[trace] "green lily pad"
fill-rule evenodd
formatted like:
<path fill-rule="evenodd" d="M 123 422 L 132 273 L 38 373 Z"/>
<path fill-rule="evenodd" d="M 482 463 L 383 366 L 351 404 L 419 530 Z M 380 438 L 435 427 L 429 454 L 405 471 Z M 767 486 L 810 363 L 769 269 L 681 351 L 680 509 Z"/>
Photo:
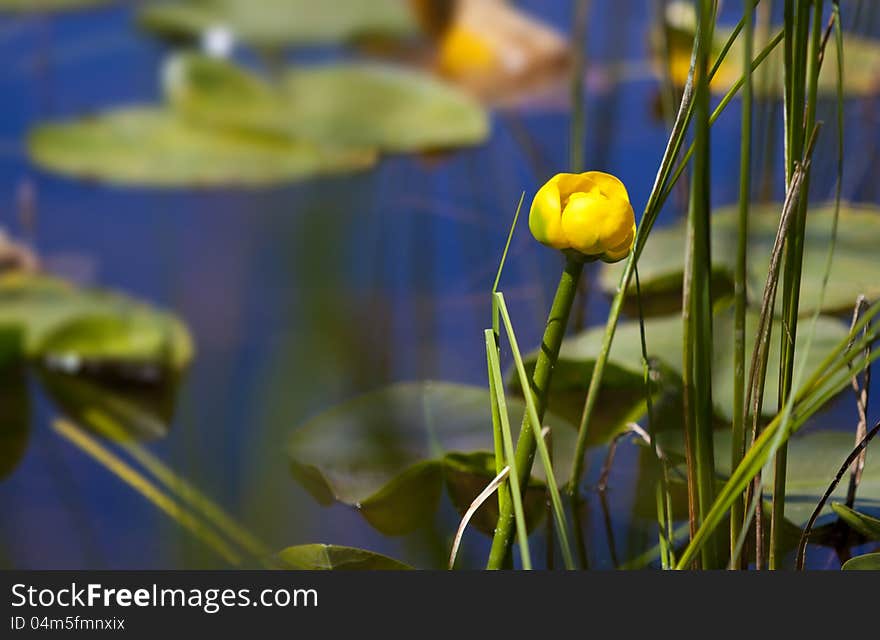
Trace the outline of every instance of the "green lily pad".
<path fill-rule="evenodd" d="M 293 432 L 288 448 L 294 477 L 322 504 L 338 502 L 356 507 L 373 527 L 389 535 L 401 535 L 422 526 L 435 512 L 445 479 L 456 504 L 462 511 L 495 474 L 487 461 L 493 448 L 493 441 L 488 389 L 442 382 L 425 382 L 397 384 L 357 397 L 312 419 Z M 560 482 L 570 468 L 575 432 L 571 425 L 557 416 L 547 415 L 544 423 L 554 429 L 555 470 Z M 509 405 L 511 423 L 519 426 L 524 410 L 523 403 L 512 398 Z M 534 471 L 534 485 L 540 488 L 544 475 L 538 463 Z"/>
<path fill-rule="evenodd" d="M 844 504 L 834 503 L 831 506 L 833 511 L 851 528 L 869 540 L 875 541 L 880 539 L 880 519 L 871 516 L 854 510 L 848 507 Z"/>
<path fill-rule="evenodd" d="M 858 295 L 863 294 L 872 300 L 880 295 L 880 254 L 876 250 L 876 244 L 880 239 L 880 207 L 844 204 L 840 212 L 837 243 L 822 310 L 837 311 L 851 309 Z M 652 307 L 667 311 L 680 305 L 682 276 L 684 263 L 685 223 L 681 222 L 671 226 L 652 230 L 638 264 L 642 294 L 649 311 Z M 812 313 L 818 305 L 833 220 L 833 204 L 812 206 L 807 214 L 804 258 L 800 302 L 800 311 L 803 316 Z M 758 204 L 751 207 L 747 290 L 751 306 L 758 307 L 767 275 L 771 251 L 781 211 L 781 204 Z M 734 207 L 726 207 L 717 211 L 712 218 L 712 250 L 713 270 L 720 287 L 716 291 L 732 290 L 736 245 L 737 212 Z M 611 295 L 616 290 L 622 267 L 618 265 L 604 265 L 600 278 L 602 289 Z M 634 282 L 627 293 L 631 307 L 636 303 Z"/>
<path fill-rule="evenodd" d="M 167 96 L 172 104 L 195 121 L 210 123 L 220 128 L 271 134 L 333 146 L 376 147 L 386 151 L 401 152 L 465 146 L 482 142 L 488 136 L 488 117 L 480 105 L 457 89 L 424 73 L 390 65 L 355 63 L 339 63 L 293 68 L 284 74 L 279 85 L 275 85 L 231 63 L 201 56 L 185 55 L 172 60 L 165 75 Z"/>
<path fill-rule="evenodd" d="M 399 38 L 409 37 L 418 34 L 417 20 L 406 1 L 400 0 L 335 0 L 331 3 L 308 0 L 191 0 L 175 2 L 160 2 L 144 7 L 139 14 L 139 21 L 147 29 L 165 37 L 176 39 L 185 38 L 194 39 L 210 28 L 221 27 L 228 29 L 239 39 L 253 45 L 270 48 L 336 43 L 372 36 Z"/>
<path fill-rule="evenodd" d="M 171 418 L 178 384 L 192 357 L 193 347 L 187 328 L 174 316 L 116 293 L 76 288 L 56 278 L 30 274 L 8 274 L 0 278 L 0 328 L 18 332 L 16 361 L 32 365 L 50 396 L 68 415 L 82 424 L 105 433 L 108 422 L 120 426 L 127 436 L 142 438 L 164 435 Z"/>
<path fill-rule="evenodd" d="M 880 86 L 880 41 L 844 32 L 844 91 L 847 96 L 855 97 L 876 95 Z M 668 9 L 667 16 L 675 16 L 672 21 L 667 20 L 666 25 L 671 77 L 677 85 L 683 86 L 686 81 L 695 32 L 696 20 L 692 7 L 683 2 L 673 2 Z M 760 94 L 782 97 L 784 84 L 784 48 L 781 43 L 769 55 L 755 74 L 755 91 Z M 734 42 L 714 78 L 711 88 L 714 93 L 725 94 L 742 75 L 743 41 L 741 35 Z M 838 77 L 837 49 L 832 38 L 825 50 L 825 58 L 819 76 L 818 88 L 820 95 L 836 96 Z M 733 31 L 730 27 L 716 26 L 713 45 L 713 61 Z M 753 58 L 767 43 L 756 38 Z M 770 32 L 775 33 L 782 27 L 774 27 Z"/>
<path fill-rule="evenodd" d="M 880 571 L 880 553 L 870 553 L 852 558 L 843 564 L 841 568 L 843 570 L 861 570 Z"/>
<path fill-rule="evenodd" d="M 854 435 L 846 432 L 820 430 L 802 435 L 797 435 L 789 440 L 785 513 L 786 519 L 800 527 L 804 526 L 843 463 L 854 447 Z M 873 509 L 880 508 L 880 465 L 873 465 L 869 462 L 865 467 L 856 500 L 858 506 Z M 723 430 L 715 433 L 715 459 L 717 472 L 726 477 L 730 471 L 730 430 Z M 674 455 L 680 459 L 684 458 L 684 446 L 682 434 L 669 432 L 658 435 L 658 440 L 666 453 Z M 762 477 L 767 498 L 772 497 L 773 471 L 771 462 L 766 467 Z M 832 510 L 832 505 L 826 504 L 816 524 L 825 524 L 837 509 Z M 847 486 L 841 481 L 831 497 L 839 501 L 845 498 Z"/>
<path fill-rule="evenodd" d="M 286 548 L 278 554 L 281 561 L 287 568 L 295 570 L 410 570 L 412 567 L 394 559 L 377 553 L 362 549 L 344 546 L 321 544 L 305 544 Z"/>
<path fill-rule="evenodd" d="M 640 419 L 646 411 L 639 322 L 625 321 L 618 324 L 610 353 L 592 430 L 589 436 L 591 443 L 597 444 L 605 441 L 623 429 L 627 422 Z M 652 384 L 655 400 L 655 430 L 680 428 L 680 410 L 676 415 L 675 408 L 680 406 L 682 362 L 682 320 L 680 315 L 645 318 L 645 332 L 649 358 L 654 361 L 655 379 Z M 602 325 L 567 338 L 563 343 L 551 386 L 548 407 L 572 421 L 579 418 L 596 359 L 600 351 L 605 329 Z M 727 422 L 732 421 L 733 357 L 733 311 L 727 306 L 716 310 L 714 321 L 715 348 L 713 372 L 713 401 L 717 418 Z M 814 336 L 805 366 L 810 373 L 848 333 L 846 326 L 835 318 L 820 317 L 817 321 Z M 765 388 L 764 411 L 766 415 L 775 415 L 778 380 L 778 370 L 768 366 Z M 758 313 L 748 312 L 746 326 L 746 353 L 750 354 L 753 347 L 758 319 Z M 776 340 L 771 339 L 769 362 L 778 361 L 780 325 L 775 322 L 773 331 Z M 796 338 L 796 357 L 803 357 L 808 336 L 806 328 Z M 527 368 L 533 368 L 537 354 L 533 353 L 526 357 Z"/>
<path fill-rule="evenodd" d="M 16 13 L 36 13 L 52 11 L 59 11 L 85 8 L 104 4 L 108 4 L 114 0 L 0 0 L 0 14 L 5 12 Z"/>
<path fill-rule="evenodd" d="M 70 176 L 115 184 L 159 187 L 264 186 L 330 173 L 355 171 L 370 167 L 376 160 L 374 151 L 359 149 L 329 149 L 305 142 L 233 131 L 199 127 L 183 120 L 171 110 L 148 107 L 132 107 L 107 112 L 97 116 L 74 121 L 38 126 L 29 136 L 28 146 L 31 159 L 43 168 Z"/>

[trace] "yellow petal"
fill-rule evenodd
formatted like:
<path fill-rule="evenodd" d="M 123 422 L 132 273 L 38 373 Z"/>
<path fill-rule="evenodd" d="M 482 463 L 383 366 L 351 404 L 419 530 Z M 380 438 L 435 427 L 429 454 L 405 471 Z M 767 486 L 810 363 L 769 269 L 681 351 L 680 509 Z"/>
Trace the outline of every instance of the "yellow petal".
<path fill-rule="evenodd" d="M 547 182 L 536 194 L 531 207 L 529 217 L 529 227 L 534 237 L 543 244 L 559 249 L 564 249 L 569 247 L 568 243 L 562 229 L 561 220 L 562 216 L 560 194 L 556 178 Z"/>
<path fill-rule="evenodd" d="M 634 212 L 628 200 L 613 198 L 603 199 L 603 209 L 597 216 L 598 232 L 600 240 L 605 250 L 612 249 L 620 246 L 625 242 L 634 224 Z"/>
<path fill-rule="evenodd" d="M 587 193 L 576 193 L 571 196 L 562 214 L 562 229 L 568 241 L 570 247 L 586 255 L 597 255 L 603 252 L 604 248 L 600 239 L 601 223 L 600 217 L 607 200 L 594 191 Z"/>

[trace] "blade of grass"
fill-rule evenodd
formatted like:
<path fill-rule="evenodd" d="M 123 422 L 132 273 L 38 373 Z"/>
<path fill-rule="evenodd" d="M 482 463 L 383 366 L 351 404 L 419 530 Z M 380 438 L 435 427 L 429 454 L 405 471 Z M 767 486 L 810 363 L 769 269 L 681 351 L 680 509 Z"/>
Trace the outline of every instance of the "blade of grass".
<path fill-rule="evenodd" d="M 749 206 L 751 196 L 752 86 L 751 62 L 754 36 L 754 15 L 756 3 L 752 0 L 744 0 L 744 16 L 743 97 L 741 123 L 739 210 L 737 230 L 737 248 L 734 281 L 734 358 L 731 468 L 737 468 L 744 454 L 746 445 L 745 416 L 745 318 L 747 303 L 747 253 L 749 230 Z M 732 506 L 730 520 L 730 558 L 734 558 L 740 546 L 739 536 L 744 520 L 744 501 L 738 498 Z M 737 564 L 731 563 L 733 569 Z"/>
<path fill-rule="evenodd" d="M 506 467 L 510 469 L 509 481 L 522 564 L 524 569 L 530 570 L 532 566 L 522 499 L 523 494 L 516 466 L 515 453 L 504 392 L 504 385 L 498 353 L 498 344 L 493 330 L 485 330 L 485 336 L 488 366 L 490 381 L 490 390 L 493 395 L 493 406 L 497 407 L 499 416 Z"/>
<path fill-rule="evenodd" d="M 241 565 L 241 559 L 235 551 L 213 531 L 133 468 L 87 433 L 67 420 L 57 419 L 52 424 L 55 431 L 103 466 L 117 477 L 136 491 L 229 563 L 233 565 Z"/>
<path fill-rule="evenodd" d="M 113 439 L 118 445 L 182 503 L 186 504 L 227 537 L 257 559 L 267 559 L 272 552 L 267 545 L 259 540 L 212 500 L 191 483 L 175 472 L 143 446 L 127 438 L 124 430 L 113 419 L 94 407 L 86 412 L 86 418 L 107 437 Z"/>
<path fill-rule="evenodd" d="M 557 531 L 564 563 L 566 569 L 575 569 L 568 534 L 568 525 L 548 450 L 542 436 L 542 419 L 546 401 L 546 387 L 541 394 L 531 386 L 516 339 L 512 323 L 502 293 L 498 291 L 495 295 L 498 301 L 498 306 L 505 329 L 526 404 L 528 423 L 531 427 L 532 438 L 536 445 L 545 473 L 548 491 L 552 502 Z M 541 411 L 538 410 L 537 399 L 543 395 Z M 557 345 L 555 350 L 554 363 L 559 350 Z M 537 382 L 537 372 L 533 381 Z M 514 462 L 519 463 L 517 456 Z"/>
<path fill-rule="evenodd" d="M 462 518 L 454 538 L 453 543 L 448 562 L 448 569 L 452 570 L 454 567 L 461 541 L 464 533 L 470 521 L 479 508 L 501 485 L 507 478 L 510 471 L 510 467 L 504 467 L 495 477 L 472 502 Z"/>

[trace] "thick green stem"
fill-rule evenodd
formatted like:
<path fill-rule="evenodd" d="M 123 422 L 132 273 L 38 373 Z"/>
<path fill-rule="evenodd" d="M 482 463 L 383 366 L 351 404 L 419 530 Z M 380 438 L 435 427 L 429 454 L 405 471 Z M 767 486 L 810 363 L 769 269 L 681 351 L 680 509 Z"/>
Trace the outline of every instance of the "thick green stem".
<path fill-rule="evenodd" d="M 578 282 L 583 270 L 583 262 L 574 256 L 567 259 L 551 308 L 545 329 L 541 347 L 532 377 L 532 390 L 539 419 L 543 419 L 546 407 L 547 394 L 576 293 Z M 512 500 L 506 498 L 501 501 L 501 508 L 487 566 L 488 569 L 500 569 L 504 567 L 508 558 L 513 540 L 514 526 L 514 517 Z M 530 476 L 536 448 L 536 443 L 533 431 L 529 426 L 528 416 L 524 416 L 518 439 L 515 454 L 515 463 L 521 486 L 526 487 Z"/>

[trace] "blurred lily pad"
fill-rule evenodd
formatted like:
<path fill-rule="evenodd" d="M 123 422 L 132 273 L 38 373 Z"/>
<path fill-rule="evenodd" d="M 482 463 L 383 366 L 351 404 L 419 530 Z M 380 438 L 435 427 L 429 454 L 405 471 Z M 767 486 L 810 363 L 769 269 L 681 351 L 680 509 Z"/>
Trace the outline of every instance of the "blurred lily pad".
<path fill-rule="evenodd" d="M 868 96 L 877 94 L 880 84 L 880 41 L 844 32 L 844 93 L 849 96 Z M 696 25 L 696 19 L 692 4 L 676 1 L 667 5 L 665 26 L 669 51 L 669 72 L 672 80 L 678 87 L 683 87 L 687 78 Z M 784 48 L 781 43 L 770 54 L 755 74 L 755 91 L 760 93 L 782 97 L 784 82 L 783 62 Z M 743 42 L 741 37 L 735 40 L 712 82 L 712 92 L 725 94 L 742 76 Z M 825 50 L 825 58 L 820 72 L 818 87 L 820 94 L 836 95 L 838 79 L 837 49 L 832 40 Z M 715 29 L 713 48 L 713 59 L 717 56 L 732 32 L 731 28 L 719 26 Z M 766 41 L 756 38 L 754 51 L 755 55 L 766 45 Z M 771 33 L 776 33 L 779 28 L 774 28 Z"/>
<path fill-rule="evenodd" d="M 308 544 L 289 547 L 278 553 L 281 562 L 288 568 L 295 570 L 410 570 L 412 567 L 389 557 L 363 549 L 344 546 L 321 544 Z"/>
<path fill-rule="evenodd" d="M 831 506 L 834 512 L 851 528 L 869 540 L 875 541 L 880 539 L 880 519 L 852 509 L 841 503 L 833 503 Z"/>
<path fill-rule="evenodd" d="M 480 105 L 454 87 L 423 73 L 388 64 L 340 63 L 293 68 L 285 73 L 279 85 L 271 84 L 258 76 L 228 62 L 196 55 L 184 55 L 171 60 L 165 74 L 167 95 L 174 106 L 197 122 L 208 122 L 220 128 L 279 135 L 295 140 L 305 140 L 332 146 L 377 147 L 382 150 L 400 152 L 456 147 L 481 143 L 488 135 L 488 117 Z"/>
<path fill-rule="evenodd" d="M 116 184 L 160 187 L 241 186 L 263 186 L 330 173 L 354 171 L 370 167 L 375 161 L 375 152 L 362 149 L 331 149 L 304 142 L 242 132 L 199 127 L 185 121 L 172 111 L 164 108 L 133 107 L 106 112 L 97 116 L 74 121 L 42 125 L 30 133 L 28 144 L 31 159 L 45 169 L 71 176 Z"/>
<path fill-rule="evenodd" d="M 638 420 L 646 411 L 639 321 L 624 321 L 618 325 L 607 365 L 590 440 L 594 445 L 603 442 L 622 430 L 628 421 Z M 682 365 L 682 321 L 680 315 L 648 317 L 644 322 L 648 355 L 652 362 L 652 391 L 656 396 L 655 430 L 680 428 L 680 414 L 673 410 L 680 392 Z M 600 351 L 605 329 L 602 325 L 569 337 L 563 342 L 551 386 L 548 407 L 571 420 L 579 419 L 595 361 Z M 732 420 L 733 358 L 733 317 L 731 308 L 727 306 L 716 310 L 714 321 L 715 347 L 713 373 L 713 401 L 717 418 L 728 422 Z M 817 321 L 811 348 L 807 354 L 806 371 L 811 372 L 847 334 L 847 327 L 835 318 L 820 317 Z M 766 378 L 764 408 L 767 415 L 775 414 L 778 371 L 769 366 Z M 747 313 L 746 349 L 749 354 L 753 347 L 758 319 L 756 311 Z M 797 335 L 797 357 L 803 357 L 808 335 L 806 329 Z M 778 361 L 779 340 L 771 340 L 770 362 Z M 537 355 L 533 353 L 526 357 L 527 367 L 532 369 Z M 780 326 L 774 323 L 774 336 L 779 336 Z"/>
<path fill-rule="evenodd" d="M 288 449 L 294 477 L 323 505 L 336 501 L 356 507 L 377 531 L 390 535 L 404 534 L 421 526 L 435 512 L 445 479 L 458 508 L 463 510 L 495 474 L 486 461 L 493 450 L 493 441 L 488 389 L 442 382 L 423 381 L 397 384 L 354 398 L 312 419 L 294 431 Z M 547 415 L 545 423 L 553 428 L 555 469 L 561 482 L 570 467 L 575 433 L 573 426 L 555 415 Z M 518 426 L 525 410 L 522 402 L 511 400 L 509 406 L 511 423 Z M 544 473 L 537 464 L 534 471 L 534 485 L 541 486 Z"/>
<path fill-rule="evenodd" d="M 844 563 L 841 568 L 843 570 L 861 570 L 880 571 L 880 553 L 869 553 L 852 558 Z"/>
<path fill-rule="evenodd" d="M 789 440 L 785 513 L 786 519 L 801 527 L 805 524 L 854 446 L 854 437 L 852 433 L 824 430 L 819 430 L 802 435 L 797 435 Z M 868 509 L 880 509 L 880 466 L 868 463 L 865 468 L 857 494 L 856 505 Z M 730 471 L 730 430 L 723 430 L 715 433 L 715 462 L 718 473 L 727 476 Z M 672 454 L 683 460 L 684 454 L 683 436 L 679 433 L 668 432 L 657 437 L 666 454 Z M 773 484 L 772 462 L 769 462 L 762 477 L 767 497 L 772 496 Z M 816 524 L 827 524 L 835 511 L 830 504 L 826 504 Z M 847 487 L 842 481 L 831 496 L 839 501 L 845 498 Z"/>
<path fill-rule="evenodd" d="M 252 45 L 275 48 L 289 46 L 337 43 L 363 37 L 376 36 L 396 38 L 409 37 L 419 33 L 416 17 L 405 0 L 335 0 L 331 2 L 316 2 L 312 0 L 182 0 L 175 2 L 161 2 L 148 5 L 140 11 L 139 20 L 143 26 L 161 36 L 176 39 L 186 38 L 195 39 L 208 29 L 220 27 L 227 29 L 237 38 Z"/>
<path fill-rule="evenodd" d="M 859 293 L 871 299 L 880 296 L 880 254 L 875 250 L 880 237 L 880 207 L 844 204 L 840 212 L 837 243 L 822 311 L 840 311 L 852 308 Z M 653 229 L 638 263 L 642 294 L 649 310 L 669 311 L 680 306 L 685 236 L 684 221 L 668 227 Z M 824 272 L 833 217 L 833 204 L 812 207 L 807 214 L 804 258 L 799 309 L 804 316 L 812 313 L 819 303 L 819 294 Z M 758 204 L 752 207 L 750 220 L 748 277 L 747 288 L 751 305 L 758 307 L 767 275 L 771 250 L 779 220 L 782 205 Z M 718 290 L 731 289 L 735 262 L 737 213 L 733 207 L 725 207 L 714 214 L 712 220 L 712 259 Z M 616 290 L 622 267 L 618 265 L 603 265 L 600 280 L 603 290 L 610 294 Z M 634 283 L 627 294 L 632 306 L 635 302 Z"/>
<path fill-rule="evenodd" d="M 6 12 L 17 13 L 35 13 L 51 11 L 71 10 L 105 4 L 108 4 L 114 0 L 0 0 L 0 13 Z"/>
<path fill-rule="evenodd" d="M 141 438 L 163 435 L 170 421 L 179 380 L 192 357 L 193 348 L 190 335 L 183 323 L 172 315 L 119 294 L 102 291 L 76 288 L 58 279 L 43 275 L 12 273 L 0 277 L 0 327 L 19 332 L 17 360 L 32 366 L 48 393 L 64 412 L 82 424 L 103 433 L 108 420 L 120 426 L 127 436 Z"/>

